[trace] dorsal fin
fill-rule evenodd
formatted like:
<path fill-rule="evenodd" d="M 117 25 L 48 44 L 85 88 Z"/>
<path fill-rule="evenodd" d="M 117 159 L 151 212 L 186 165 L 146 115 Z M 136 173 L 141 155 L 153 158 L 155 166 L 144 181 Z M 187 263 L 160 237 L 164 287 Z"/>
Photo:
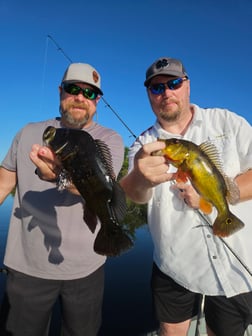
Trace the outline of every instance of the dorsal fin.
<path fill-rule="evenodd" d="M 111 152 L 107 144 L 103 141 L 99 139 L 95 139 L 95 142 L 98 155 L 99 155 L 106 170 L 108 175 L 112 178 L 110 179 L 115 179 L 116 177 L 113 168 L 112 161 L 112 157 Z"/>
<path fill-rule="evenodd" d="M 199 145 L 199 147 L 209 158 L 216 167 L 222 174 L 223 176 L 223 163 L 220 157 L 220 155 L 217 148 L 212 142 L 208 141 L 206 141 Z"/>
<path fill-rule="evenodd" d="M 239 189 L 237 185 L 232 178 L 227 177 L 229 176 L 224 175 L 224 179 L 227 187 L 227 198 L 230 204 L 235 204 L 239 201 L 240 197 L 240 193 Z"/>
<path fill-rule="evenodd" d="M 227 194 L 226 196 L 229 202 L 229 203 L 234 204 L 239 200 L 240 196 L 239 188 L 238 187 L 232 178 L 228 177 L 224 171 L 223 164 L 223 162 L 220 157 L 217 147 L 212 143 L 209 141 L 205 141 L 207 142 L 204 142 L 199 146 L 202 151 L 206 154 L 219 171 L 223 177 L 227 188 Z"/>

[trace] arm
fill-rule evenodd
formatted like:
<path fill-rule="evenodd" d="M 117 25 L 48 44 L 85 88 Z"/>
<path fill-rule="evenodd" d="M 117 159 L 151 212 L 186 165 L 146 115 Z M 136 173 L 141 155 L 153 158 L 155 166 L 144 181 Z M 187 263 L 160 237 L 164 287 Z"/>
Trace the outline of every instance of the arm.
<path fill-rule="evenodd" d="M 0 204 L 2 204 L 5 199 L 11 192 L 15 187 L 16 186 L 17 178 L 16 173 L 17 172 L 8 170 L 3 167 L 0 167 Z"/>
<path fill-rule="evenodd" d="M 240 192 L 240 198 L 239 202 L 241 201 L 245 201 L 251 199 L 252 199 L 252 170 L 248 170 L 235 178 L 235 182 L 236 182 L 239 188 Z"/>
<path fill-rule="evenodd" d="M 173 178 L 173 174 L 167 174 L 168 167 L 165 158 L 162 156 L 153 156 L 150 154 L 154 151 L 162 149 L 165 147 L 165 142 L 155 142 L 146 144 L 139 150 L 135 156 L 134 161 L 134 166 L 131 172 L 126 176 L 121 179 L 120 183 L 126 194 L 130 198 L 137 203 L 147 203 L 150 199 L 152 195 L 152 188 L 160 183 L 165 182 Z"/>

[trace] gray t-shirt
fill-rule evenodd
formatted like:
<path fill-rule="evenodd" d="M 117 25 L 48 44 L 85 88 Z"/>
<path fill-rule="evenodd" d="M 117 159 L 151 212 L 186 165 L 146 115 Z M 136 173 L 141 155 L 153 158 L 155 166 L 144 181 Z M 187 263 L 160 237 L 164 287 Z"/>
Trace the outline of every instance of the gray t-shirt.
<path fill-rule="evenodd" d="M 83 201 L 80 196 L 72 194 L 66 190 L 59 191 L 54 183 L 40 180 L 34 172 L 36 168 L 29 158 L 29 154 L 33 144 L 43 144 L 42 135 L 47 126 L 61 127 L 60 120 L 58 118 L 26 125 L 16 136 L 2 164 L 5 169 L 16 171 L 18 180 L 10 222 L 6 251 L 4 261 L 6 266 L 29 275 L 46 279 L 53 279 L 68 280 L 84 277 L 92 273 L 104 263 L 106 258 L 95 253 L 93 249 L 93 244 L 100 227 L 99 222 L 94 233 L 91 232 L 83 218 Z M 85 130 L 95 139 L 101 139 L 109 146 L 112 155 L 114 172 L 118 174 L 123 161 L 124 148 L 121 136 L 114 131 L 95 123 Z"/>

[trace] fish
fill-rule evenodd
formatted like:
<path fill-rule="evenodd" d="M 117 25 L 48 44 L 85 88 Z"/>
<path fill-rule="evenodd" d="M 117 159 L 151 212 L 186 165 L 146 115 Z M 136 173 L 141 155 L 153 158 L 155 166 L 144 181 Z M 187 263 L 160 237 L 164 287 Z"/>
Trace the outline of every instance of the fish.
<path fill-rule="evenodd" d="M 231 235 L 244 227 L 244 223 L 230 211 L 228 201 L 232 204 L 239 198 L 239 190 L 234 181 L 224 173 L 221 160 L 217 149 L 215 145 L 209 141 L 204 142 L 199 145 L 187 140 L 173 138 L 169 139 L 157 139 L 165 142 L 165 148 L 161 150 L 153 152 L 153 155 L 163 155 L 177 170 L 175 180 L 185 182 L 189 180 L 200 196 L 200 210 L 206 214 L 211 213 L 213 205 L 218 212 L 212 227 L 214 235 L 221 237 L 227 237 Z"/>
<path fill-rule="evenodd" d="M 112 158 L 111 153 L 106 143 L 99 139 L 95 139 L 87 132 L 83 130 L 66 128 L 56 128 L 52 126 L 48 126 L 44 131 L 43 136 L 43 141 L 45 145 L 51 149 L 60 162 L 63 170 L 68 178 L 74 185 L 84 200 L 84 219 L 92 232 L 94 232 L 97 222 L 97 217 L 99 218 L 101 225 L 94 242 L 94 251 L 101 255 L 112 256 L 116 256 L 131 248 L 133 243 L 127 231 L 122 222 L 126 214 L 127 206 L 125 192 L 117 181 L 112 166 Z"/>

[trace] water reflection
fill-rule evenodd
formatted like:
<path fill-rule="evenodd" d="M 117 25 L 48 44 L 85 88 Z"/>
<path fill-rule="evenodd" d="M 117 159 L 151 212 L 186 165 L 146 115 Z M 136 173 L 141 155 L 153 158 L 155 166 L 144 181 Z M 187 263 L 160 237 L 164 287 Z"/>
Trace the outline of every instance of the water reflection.
<path fill-rule="evenodd" d="M 135 235 L 135 243 L 134 248 L 119 257 L 112 258 L 108 258 L 105 269 L 105 287 L 103 311 L 103 323 L 99 336 L 142 336 L 155 329 L 157 324 L 153 317 L 152 310 L 150 286 L 149 288 L 152 263 L 152 253 L 153 247 L 147 226 L 145 225 L 136 230 Z M 5 246 L 9 220 L 12 204 L 12 199 L 10 196 L 0 208 L 0 247 L 1 267 Z M 56 304 L 54 311 L 50 333 L 50 336 L 56 336 L 60 335 L 59 326 L 59 306 Z M 5 275 L 0 272 L 0 300 L 2 298 L 5 282 Z"/>

